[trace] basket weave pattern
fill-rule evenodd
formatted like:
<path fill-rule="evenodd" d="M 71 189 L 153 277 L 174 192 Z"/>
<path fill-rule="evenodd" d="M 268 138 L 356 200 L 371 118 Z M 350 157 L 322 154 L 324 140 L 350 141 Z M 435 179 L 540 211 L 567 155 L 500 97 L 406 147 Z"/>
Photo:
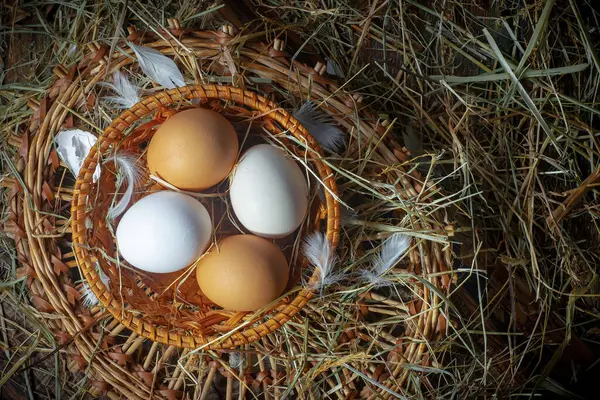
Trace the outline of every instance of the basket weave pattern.
<path fill-rule="evenodd" d="M 87 107 L 95 104 L 94 88 L 105 78 L 109 46 L 90 43 L 85 57 L 70 68 L 58 66 L 54 69 L 57 79 L 38 101 L 32 98 L 30 105 L 34 113 L 28 132 L 11 139 L 11 143 L 19 149 L 18 172 L 22 175 L 26 190 L 13 179 L 11 194 L 11 222 L 4 228 L 15 237 L 20 264 L 19 273 L 26 276 L 31 301 L 61 345 L 67 357 L 69 370 L 85 372 L 96 394 L 108 394 L 110 398 L 146 399 L 152 396 L 171 399 L 183 396 L 185 374 L 182 369 L 204 364 L 205 357 L 188 357 L 177 362 L 188 350 L 149 341 L 131 331 L 101 307 L 89 310 L 82 306 L 77 284 L 70 277 L 69 271 L 78 269 L 73 252 L 69 251 L 71 227 L 65 223 L 69 218 L 49 218 L 47 213 L 67 208 L 75 194 L 69 182 L 53 183 L 52 175 L 65 170 L 52 148 L 53 137 L 59 130 L 79 123 L 70 108 L 83 115 Z M 435 358 L 431 345 L 447 334 L 439 294 L 449 293 L 450 278 L 445 272 L 452 268 L 451 248 L 440 243 L 424 241 L 410 253 L 410 271 L 426 279 L 415 293 L 415 301 L 404 305 L 369 291 L 356 306 L 360 311 L 356 317 L 386 312 L 407 313 L 406 330 L 398 337 L 387 335 L 380 340 L 360 322 L 344 325 L 339 341 L 340 350 L 348 347 L 368 349 L 372 361 L 348 362 L 365 376 L 398 393 L 404 393 L 405 387 L 412 385 L 419 373 L 402 365 L 429 365 Z M 261 88 L 268 92 L 270 85 L 277 86 L 288 98 L 306 99 L 308 93 L 355 139 L 358 128 L 362 143 L 379 143 L 372 155 L 374 162 L 395 167 L 376 178 L 395 184 L 402 199 L 413 199 L 435 191 L 422 188 L 423 179 L 416 171 L 406 172 L 400 164 L 407 159 L 399 145 L 391 141 L 383 121 L 362 105 L 360 96 L 348 92 L 323 74 L 323 65 L 309 66 L 289 57 L 281 44 L 250 41 L 235 45 L 239 52 L 238 67 L 245 75 L 266 78 L 272 83 Z M 175 20 L 169 30 L 157 34 L 130 29 L 128 40 L 154 48 L 170 56 L 177 55 L 179 42 L 205 63 L 210 73 L 223 76 L 223 69 L 219 61 L 223 50 L 236 38 L 220 31 L 199 31 L 181 30 Z M 300 371 L 275 359 L 265 368 L 263 354 L 281 354 L 283 360 L 304 352 L 302 344 L 284 348 L 266 335 L 257 345 L 244 346 L 246 351 L 256 352 L 261 371 L 253 385 L 260 385 L 273 396 L 283 386 L 296 384 Z M 361 389 L 361 377 L 352 374 L 345 368 L 333 367 L 321 373 L 331 394 L 352 399 Z M 444 214 L 438 211 L 420 219 L 418 210 L 409 216 L 415 229 L 443 230 Z M 323 321 L 335 321 L 335 310 L 316 310 L 310 301 L 300 313 L 310 326 L 318 326 Z M 135 63 L 131 49 L 122 42 L 110 61 L 111 73 Z M 209 387 L 217 369 L 231 378 L 230 370 L 213 362 L 205 373 L 197 375 Z M 390 398 L 389 392 L 368 383 L 369 390 L 360 395 L 365 398 Z M 309 352 L 323 352 L 322 348 L 308 337 Z M 93 269 L 86 279 L 97 283 Z M 240 368 L 239 376 L 248 379 L 249 375 Z M 166 40 L 174 34 L 180 42 Z M 316 364 L 308 363 L 305 368 L 317 368 Z M 294 324 L 285 329 L 297 329 Z M 245 85 L 241 78 L 237 84 Z M 92 360 L 91 369 L 86 366 Z"/>
<path fill-rule="evenodd" d="M 103 218 L 102 212 L 96 214 L 97 205 L 91 206 L 94 199 L 92 178 L 100 157 L 125 138 L 124 132 L 140 119 L 178 102 L 198 99 L 204 102 L 217 100 L 233 102 L 238 105 L 247 107 L 264 117 L 274 121 L 290 134 L 307 144 L 308 150 L 304 156 L 313 163 L 327 190 L 324 190 L 326 202 L 326 235 L 335 248 L 339 240 L 339 207 L 333 195 L 337 193 L 336 185 L 329 167 L 321 160 L 322 156 L 319 146 L 303 127 L 288 113 L 266 99 L 252 92 L 226 86 L 206 85 L 198 85 L 170 90 L 144 99 L 139 103 L 116 118 L 100 137 L 98 141 L 85 160 L 75 185 L 71 209 L 72 221 L 73 245 L 76 257 L 86 279 L 97 297 L 108 310 L 127 327 L 138 334 L 157 342 L 188 348 L 197 348 L 205 345 L 209 349 L 232 348 L 255 341 L 279 328 L 299 311 L 313 295 L 310 289 L 303 289 L 288 303 L 276 308 L 276 313 L 262 324 L 249 326 L 244 318 L 245 313 L 232 313 L 230 317 L 221 322 L 209 313 L 204 321 L 209 327 L 216 321 L 227 327 L 226 330 L 233 330 L 242 324 L 247 325 L 222 339 L 217 335 L 196 334 L 158 325 L 150 316 L 142 316 L 123 306 L 123 301 L 106 287 L 96 270 L 96 262 L 103 264 L 101 251 L 93 250 L 88 239 L 90 231 L 86 226 L 86 221 L 91 217 L 93 225 L 99 222 L 98 217 Z M 102 248 L 104 252 L 113 253 L 114 249 Z M 318 269 L 312 279 L 318 279 Z M 117 292 L 119 285 L 111 285 Z M 136 138 L 127 138 L 130 143 Z"/>

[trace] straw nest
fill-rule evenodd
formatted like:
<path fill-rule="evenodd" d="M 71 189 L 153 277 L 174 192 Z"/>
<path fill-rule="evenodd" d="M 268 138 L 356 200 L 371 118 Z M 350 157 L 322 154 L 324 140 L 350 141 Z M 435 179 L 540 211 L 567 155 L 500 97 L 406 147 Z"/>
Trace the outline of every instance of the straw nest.
<path fill-rule="evenodd" d="M 10 345 L 0 353 L 1 383 L 22 381 L 20 393 L 63 392 L 63 397 L 79 396 L 83 390 L 106 391 L 109 397 L 178 396 L 241 392 L 278 397 L 368 397 L 377 391 L 414 398 L 457 398 L 530 396 L 547 391 L 567 398 L 595 391 L 599 365 L 598 265 L 600 261 L 598 218 L 598 97 L 600 20 L 591 2 L 542 0 L 423 1 L 349 1 L 225 0 L 213 6 L 187 1 L 72 2 L 0 4 L 4 69 L 0 63 L 0 124 L 3 179 L 5 203 L 13 210 L 5 215 L 5 230 L 19 245 L 3 236 L 0 270 L 0 343 Z M 100 310 L 83 308 L 77 298 L 81 285 L 69 241 L 70 174 L 65 172 L 62 186 L 51 180 L 43 149 L 50 149 L 49 132 L 73 125 L 84 126 L 98 135 L 119 113 L 102 100 L 108 89 L 98 84 L 111 78 L 99 73 L 111 53 L 144 89 L 145 97 L 159 91 L 139 71 L 128 48 L 121 43 L 111 50 L 112 38 L 126 36 L 122 21 L 142 27 L 131 39 L 153 42 L 181 65 L 189 84 L 228 84 L 265 94 L 289 112 L 314 98 L 347 134 L 348 150 L 325 157 L 335 170 L 340 195 L 353 211 L 342 205 L 339 271 L 361 272 L 389 234 L 410 226 L 411 247 L 434 241 L 433 253 L 450 243 L 455 253 L 452 290 L 439 312 L 450 316 L 446 335 L 429 336 L 419 343 L 407 317 L 419 311 L 413 296 L 427 297 L 413 281 L 420 262 L 411 252 L 389 275 L 400 290 L 395 294 L 388 285 L 373 289 L 355 276 L 328 287 L 277 332 L 234 352 L 188 351 L 153 343 L 135 335 Z M 180 45 L 167 46 L 155 36 L 170 16 L 173 34 L 187 27 L 218 29 L 226 19 L 240 31 L 185 33 L 185 41 L 200 43 L 193 57 Z M 386 359 L 414 360 L 420 345 L 428 350 L 416 364 L 403 363 L 395 381 Z M 446 293 L 421 278 L 419 283 L 443 299 Z M 60 277 L 51 279 L 40 264 L 52 263 Z M 24 206 L 38 214 L 36 229 L 25 216 Z M 422 173 L 422 179 L 404 181 L 406 171 Z M 31 153 L 40 157 L 25 175 Z M 88 61 L 98 69 L 83 77 Z M 409 226 L 416 217 L 432 224 Z M 64 169 L 50 153 L 56 171 Z M 64 373 L 64 359 L 74 373 Z M 436 194 L 434 186 L 443 187 L 444 195 Z"/>
<path fill-rule="evenodd" d="M 17 159 L 9 163 L 15 177 L 4 181 L 10 188 L 10 228 L 17 247 L 19 263 L 17 274 L 27 282 L 27 297 L 38 310 L 61 352 L 68 355 L 72 369 L 85 372 L 86 382 L 97 391 L 145 399 L 151 394 L 173 399 L 194 391 L 205 399 L 219 370 L 227 381 L 227 398 L 231 397 L 235 379 L 237 391 L 246 391 L 250 382 L 277 398 L 293 393 L 299 396 L 326 391 L 341 397 L 388 397 L 414 391 L 413 378 L 431 384 L 420 372 L 439 365 L 435 348 L 450 328 L 445 297 L 450 288 L 452 257 L 448 239 L 453 230 L 437 200 L 441 197 L 437 189 L 420 171 L 405 166 L 411 155 L 394 140 L 392 133 L 394 122 L 377 115 L 363 105 L 362 96 L 348 91 L 326 76 L 324 63 L 310 66 L 291 59 L 279 37 L 268 44 L 241 39 L 229 25 L 220 31 L 189 31 L 180 28 L 177 20 L 171 20 L 169 29 L 155 33 L 130 30 L 128 40 L 160 50 L 194 72 L 185 76 L 192 83 L 223 81 L 262 93 L 288 109 L 297 108 L 305 98 L 317 102 L 346 134 L 348 143 L 340 154 L 330 153 L 323 159 L 339 185 L 339 199 L 344 208 L 337 266 L 345 278 L 326 288 L 281 329 L 234 353 L 217 353 L 200 348 L 192 351 L 161 345 L 131 331 L 99 304 L 89 309 L 83 306 L 79 269 L 71 245 L 69 210 L 73 194 L 73 178 L 59 161 L 52 144 L 53 136 L 63 128 L 83 127 L 97 134 L 119 113 L 102 100 L 108 90 L 101 84 L 110 72 L 125 68 L 136 74 L 135 56 L 124 43 L 118 43 L 113 53 L 108 45 L 91 44 L 84 56 L 70 67 L 56 66 L 57 79 L 39 99 L 28 102 L 35 111 L 26 133 L 10 138 L 19 150 Z M 412 238 L 408 254 L 377 285 L 365 280 L 361 272 L 369 269 L 385 238 L 400 232 Z M 241 355 L 248 361 L 257 356 L 256 365 L 236 361 Z M 150 93 L 156 90 L 148 85 L 145 90 Z"/>
<path fill-rule="evenodd" d="M 10 205 L 5 230 L 19 245 L 3 237 L 4 261 L 0 273 L 0 342 L 10 345 L 0 353 L 1 382 L 23 380 L 23 392 L 35 390 L 32 377 L 48 392 L 62 390 L 67 397 L 84 390 L 134 398 L 217 395 L 228 398 L 242 393 L 268 397 L 368 397 L 377 392 L 416 398 L 458 398 L 531 396 L 550 391 L 564 398 L 594 392 L 598 373 L 599 302 L 598 147 L 599 18 L 590 1 L 517 0 L 437 1 L 347 1 L 225 0 L 207 8 L 190 1 L 63 2 L 52 5 L 26 2 L 14 7 L 0 4 L 5 29 L 0 39 L 10 45 L 0 98 L 3 165 L 6 203 Z M 80 278 L 69 243 L 70 174 L 65 172 L 62 185 L 51 179 L 53 171 L 65 171 L 50 151 L 51 132 L 73 125 L 84 126 L 98 135 L 119 113 L 103 101 L 106 58 L 111 53 L 111 69 L 122 67 L 143 87 L 145 96 L 161 91 L 140 74 L 129 48 L 119 42 L 111 52 L 112 37 L 124 37 L 123 21 L 143 27 L 130 38 L 155 46 L 178 62 L 190 84 L 228 84 L 262 93 L 290 112 L 309 99 L 315 99 L 347 134 L 347 150 L 324 158 L 333 166 L 341 198 L 352 210 L 342 205 L 338 271 L 361 272 L 389 234 L 406 229 L 412 234 L 411 251 L 387 276 L 395 285 L 373 288 L 354 275 L 328 287 L 277 332 L 233 352 L 191 351 L 153 343 L 128 330 L 99 308 L 82 308 L 79 299 Z M 241 31 L 184 33 L 183 27 L 218 29 L 225 18 Z M 171 35 L 155 36 L 172 15 L 180 19 L 171 23 Z M 430 284 L 432 275 L 452 283 L 449 297 L 445 284 Z M 452 275 L 443 269 L 449 267 L 449 243 L 455 254 Z M 181 34 L 194 55 L 173 42 Z M 24 47 L 28 55 L 23 62 L 13 53 Z M 430 306 L 449 319 L 437 319 Z M 52 76 L 45 70 L 61 63 Z M 62 373 L 65 358 L 71 374 Z M 89 63 L 96 69 L 82 75 Z M 34 31 L 35 44 L 26 39 Z M 427 325 L 421 337 L 415 332 Z"/>

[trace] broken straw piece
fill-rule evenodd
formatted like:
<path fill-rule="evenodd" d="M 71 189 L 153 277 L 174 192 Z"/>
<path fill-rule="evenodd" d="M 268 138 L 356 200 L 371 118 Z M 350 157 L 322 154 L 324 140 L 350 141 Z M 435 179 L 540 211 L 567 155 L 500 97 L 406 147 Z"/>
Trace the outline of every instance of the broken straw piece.
<path fill-rule="evenodd" d="M 58 133 L 55 138 L 55 142 L 58 154 L 61 159 L 68 167 L 75 177 L 77 177 L 87 155 L 96 142 L 98 138 L 89 132 L 78 129 L 71 129 L 69 130 L 64 130 Z M 100 166 L 97 164 L 93 177 L 93 181 L 96 182 L 100 175 Z"/>

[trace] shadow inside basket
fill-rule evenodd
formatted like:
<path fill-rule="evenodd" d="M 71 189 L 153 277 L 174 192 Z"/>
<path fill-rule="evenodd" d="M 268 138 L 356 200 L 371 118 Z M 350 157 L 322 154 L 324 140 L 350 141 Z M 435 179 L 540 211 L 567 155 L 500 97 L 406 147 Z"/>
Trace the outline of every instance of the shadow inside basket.
<path fill-rule="evenodd" d="M 107 295 L 102 302 L 106 305 L 117 302 L 121 308 L 168 330 L 198 336 L 211 335 L 230 331 L 242 325 L 251 325 L 266 320 L 289 304 L 303 280 L 307 278 L 305 261 L 299 251 L 304 233 L 320 230 L 326 215 L 319 182 L 308 172 L 310 208 L 305 221 L 295 232 L 275 242 L 285 255 L 290 267 L 288 285 L 285 293 L 269 306 L 255 312 L 240 312 L 221 309 L 202 294 L 196 280 L 195 264 L 176 272 L 164 274 L 145 272 L 129 265 L 119 254 L 115 234 L 120 218 L 110 221 L 106 211 L 119 200 L 125 190 L 111 157 L 117 152 L 133 156 L 142 178 L 136 186 L 129 207 L 145 196 L 157 191 L 174 189 L 161 186 L 165 183 L 150 176 L 146 161 L 146 148 L 152 136 L 161 123 L 179 111 L 195 107 L 209 108 L 222 114 L 232 123 L 238 134 L 241 154 L 251 146 L 267 142 L 283 148 L 302 159 L 305 151 L 276 121 L 252 111 L 217 99 L 200 104 L 180 103 L 168 108 L 162 107 L 149 118 L 137 121 L 101 155 L 102 172 L 98 181 L 94 183 L 86 200 L 86 223 L 85 242 L 89 246 L 88 251 L 99 275 L 108 277 Z M 212 245 L 222 238 L 241 233 L 247 233 L 235 217 L 228 198 L 229 178 L 216 186 L 198 193 L 183 192 L 197 198 L 207 209 L 213 222 Z M 102 289 L 96 281 L 96 288 Z"/>

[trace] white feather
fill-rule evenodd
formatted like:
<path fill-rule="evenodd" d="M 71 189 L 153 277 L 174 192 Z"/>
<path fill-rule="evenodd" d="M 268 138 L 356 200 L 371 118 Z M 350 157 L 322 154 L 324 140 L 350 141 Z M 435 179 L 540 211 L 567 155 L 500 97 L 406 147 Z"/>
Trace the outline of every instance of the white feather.
<path fill-rule="evenodd" d="M 79 290 L 81 294 L 81 300 L 84 307 L 91 308 L 97 305 L 98 305 L 99 301 L 89 286 L 87 282 L 84 282 Z"/>
<path fill-rule="evenodd" d="M 229 354 L 229 364 L 231 368 L 236 368 L 244 367 L 245 365 L 245 358 L 243 353 L 237 352 L 233 352 Z"/>
<path fill-rule="evenodd" d="M 326 59 L 326 71 L 329 75 L 341 77 L 343 78 L 344 76 L 343 72 L 340 67 L 334 60 L 327 58 Z"/>
<path fill-rule="evenodd" d="M 126 189 L 118 203 L 115 206 L 114 204 L 109 208 L 108 215 L 109 219 L 114 219 L 123 213 L 126 209 L 132 197 L 134 188 L 138 183 L 142 175 L 136 164 L 138 160 L 136 156 L 124 153 L 117 153 L 106 161 L 113 161 L 118 166 L 117 183 L 117 188 L 124 184 L 127 185 Z"/>
<path fill-rule="evenodd" d="M 67 165 L 75 177 L 77 177 L 86 157 L 97 141 L 97 137 L 90 132 L 79 129 L 62 130 L 57 134 L 54 140 L 56 145 L 57 152 L 62 161 Z M 100 176 L 100 166 L 97 164 L 93 177 L 93 181 L 96 182 Z"/>
<path fill-rule="evenodd" d="M 116 92 L 118 96 L 106 96 L 105 99 L 116 105 L 119 109 L 128 109 L 132 107 L 140 101 L 139 92 L 140 94 L 140 89 L 127 78 L 124 74 L 117 70 L 114 74 L 112 84 L 108 83 L 104 84 Z"/>
<path fill-rule="evenodd" d="M 342 225 L 347 226 L 351 226 L 353 222 L 359 219 L 359 213 L 353 209 L 345 207 L 340 207 L 340 221 Z"/>
<path fill-rule="evenodd" d="M 107 288 L 109 288 L 109 284 L 110 280 L 109 278 L 100 267 L 99 263 L 96 263 L 96 268 L 98 273 L 100 277 L 100 280 L 104 283 Z"/>
<path fill-rule="evenodd" d="M 337 262 L 337 258 L 334 253 L 331 244 L 324 233 L 316 231 L 306 238 L 303 248 L 303 252 L 305 256 L 314 267 L 319 270 L 319 281 L 316 285 L 315 289 L 319 289 L 322 293 L 323 287 L 337 282 L 344 278 L 344 274 L 340 273 L 334 273 L 333 270 Z"/>
<path fill-rule="evenodd" d="M 314 102 L 308 101 L 302 105 L 300 109 L 296 111 L 293 115 L 308 131 L 317 141 L 322 147 L 334 152 L 338 152 L 343 148 L 345 141 L 343 132 L 324 111 L 320 110 Z"/>
<path fill-rule="evenodd" d="M 91 308 L 97 306 L 100 302 L 86 281 L 83 281 L 80 290 L 79 288 L 82 298 L 81 300 L 84 307 Z M 109 288 L 109 278 L 97 264 L 97 271 L 100 276 L 101 281 Z"/>
<path fill-rule="evenodd" d="M 374 257 L 373 264 L 370 269 L 366 269 L 361 272 L 361 275 L 363 279 L 376 286 L 385 286 L 391 284 L 391 282 L 383 277 L 392 267 L 394 267 L 407 251 L 410 246 L 410 237 L 400 233 L 396 233 L 386 240 L 383 244 L 379 253 Z"/>
<path fill-rule="evenodd" d="M 137 56 L 138 62 L 143 72 L 149 77 L 157 83 L 168 89 L 185 86 L 184 77 L 174 61 L 170 58 L 166 56 L 159 51 L 149 47 L 139 46 L 129 43 L 128 44 Z"/>

